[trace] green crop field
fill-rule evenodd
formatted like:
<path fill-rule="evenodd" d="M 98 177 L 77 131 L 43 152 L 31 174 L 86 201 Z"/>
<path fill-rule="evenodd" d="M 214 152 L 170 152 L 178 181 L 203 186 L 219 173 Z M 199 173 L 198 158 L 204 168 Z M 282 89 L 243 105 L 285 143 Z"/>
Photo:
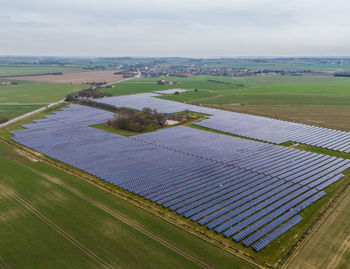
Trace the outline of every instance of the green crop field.
<path fill-rule="evenodd" d="M 83 180 L 38 161 L 25 157 L 9 146 L 0 142 L 0 169 L 2 173 L 0 181 L 0 265 L 6 265 L 10 268 L 98 268 L 105 267 L 114 268 L 118 267 L 137 268 L 198 268 L 198 262 L 212 267 L 225 268 L 255 268 L 249 264 L 222 250 L 204 241 L 128 202 Z"/>
<path fill-rule="evenodd" d="M 7 103 L 40 104 L 45 104 L 60 100 L 70 93 L 81 89 L 86 87 L 86 85 L 67 84 L 55 83 L 34 82 L 22 81 L 18 81 L 19 85 L 0 85 L 0 103 Z"/>
<path fill-rule="evenodd" d="M 22 115 L 40 108 L 44 106 L 42 105 L 1 105 L 0 103 L 0 118 L 2 118 L 11 119 Z"/>
<path fill-rule="evenodd" d="M 137 79 L 131 80 L 121 83 L 115 84 L 113 88 L 103 90 L 114 95 L 122 95 L 156 91 L 176 88 L 191 89 L 200 89 L 195 95 L 190 97 L 194 100 L 209 97 L 206 95 L 211 94 L 210 97 L 226 94 L 289 94 L 342 95 L 350 95 L 350 79 L 330 76 L 292 76 L 271 75 L 267 76 L 245 77 L 240 78 L 205 76 L 195 76 L 184 78 L 166 77 L 162 77 L 150 79 Z M 179 85 L 159 85 L 155 83 L 160 79 L 165 79 L 171 81 L 177 81 Z M 169 99 L 176 98 L 180 98 L 173 95 L 167 95 Z M 184 102 L 190 98 L 184 97 Z"/>
<path fill-rule="evenodd" d="M 79 67 L 69 67 L 53 66 L 37 65 L 39 66 L 34 65 L 30 66 L 31 65 L 18 66 L 20 65 L 0 65 L 0 76 L 22 75 L 35 74 L 43 73 L 56 72 L 67 72 L 78 71 L 82 69 Z"/>
<path fill-rule="evenodd" d="M 197 93 L 193 91 L 187 93 L 173 94 L 167 94 L 160 97 L 166 99 L 181 102 L 197 104 L 239 112 L 247 113 L 276 118 L 342 130 L 350 130 L 350 120 L 348 116 L 350 109 L 350 78 L 344 78 L 328 76 L 294 76 L 269 75 L 265 76 L 258 76 L 233 78 L 229 77 L 197 76 L 184 78 L 166 77 L 162 77 L 150 79 L 137 79 L 115 84 L 113 88 L 104 90 L 114 95 L 122 95 L 149 92 L 173 88 L 194 89 L 198 89 Z M 180 84 L 174 86 L 158 85 L 155 82 L 160 79 L 165 79 L 171 81 L 176 81 Z"/>
<path fill-rule="evenodd" d="M 47 104 L 61 100 L 68 94 L 79 90 L 86 87 L 86 85 L 74 84 L 49 83 L 41 82 L 18 81 L 18 85 L 0 85 L 0 117 L 6 118 L 8 120 L 34 110 Z"/>
<path fill-rule="evenodd" d="M 213 104 L 224 105 L 231 104 L 254 105 L 325 105 L 325 106 L 329 105 L 350 106 L 350 95 L 325 95 L 303 94 L 232 94 L 228 95 L 221 95 L 213 97 L 205 98 L 204 97 L 198 100 L 190 100 L 191 103 L 200 104 Z M 173 98 L 176 100 L 177 97 Z"/>

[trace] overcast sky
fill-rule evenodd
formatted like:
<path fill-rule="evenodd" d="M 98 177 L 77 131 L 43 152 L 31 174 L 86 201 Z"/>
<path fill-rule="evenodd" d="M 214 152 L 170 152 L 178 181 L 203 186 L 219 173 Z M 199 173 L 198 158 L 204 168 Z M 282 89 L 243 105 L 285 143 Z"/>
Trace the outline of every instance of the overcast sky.
<path fill-rule="evenodd" d="M 350 2 L 346 0 L 181 0 L 20 0 L 0 0 L 0 55 L 46 55 L 69 56 L 175 56 L 198 57 L 236 56 L 350 56 Z"/>

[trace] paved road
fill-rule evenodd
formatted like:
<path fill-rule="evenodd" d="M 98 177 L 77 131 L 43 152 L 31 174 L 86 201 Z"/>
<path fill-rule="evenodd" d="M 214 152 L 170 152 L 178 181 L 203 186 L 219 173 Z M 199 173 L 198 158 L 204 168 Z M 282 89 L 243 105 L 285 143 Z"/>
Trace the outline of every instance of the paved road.
<path fill-rule="evenodd" d="M 140 78 L 141 77 L 141 73 L 138 69 L 138 74 L 136 76 L 129 78 L 128 78 L 114 82 L 107 83 L 102 86 L 110 85 L 118 83 L 126 82 L 125 81 L 137 78 Z"/>
<path fill-rule="evenodd" d="M 64 102 L 64 99 L 57 102 L 49 104 L 38 109 L 27 113 L 25 114 L 10 120 L 4 123 L 0 124 L 0 129 L 3 128 L 4 128 L 13 123 L 28 117 L 40 112 L 46 110 L 46 109 L 61 103 Z"/>

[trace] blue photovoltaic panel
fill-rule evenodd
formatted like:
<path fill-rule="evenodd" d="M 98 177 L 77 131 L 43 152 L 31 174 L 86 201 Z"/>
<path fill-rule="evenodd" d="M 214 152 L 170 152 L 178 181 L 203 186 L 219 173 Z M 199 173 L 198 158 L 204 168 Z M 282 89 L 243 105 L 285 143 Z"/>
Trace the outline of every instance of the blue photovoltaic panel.
<path fill-rule="evenodd" d="M 254 248 L 258 250 L 265 246 L 283 231 L 292 227 L 298 218 L 296 214 L 325 195 L 324 188 L 342 178 L 342 172 L 350 166 L 350 161 L 342 159 L 264 143 L 181 126 L 161 130 L 131 137 L 126 137 L 96 129 L 89 126 L 103 123 L 113 117 L 113 113 L 80 105 L 72 105 L 25 126 L 26 129 L 11 132 L 15 135 L 13 140 L 46 155 L 91 174 L 119 187 L 157 203 L 199 223 L 237 240 L 242 240 L 247 247 L 255 243 Z M 155 105 L 161 111 L 171 112 L 187 108 L 186 104 L 172 103 L 159 103 L 154 94 L 126 96 L 100 100 L 125 106 L 125 101 L 131 101 L 129 106 L 139 109 L 146 106 L 146 101 L 153 100 L 148 106 Z M 222 112 L 198 107 L 200 111 L 215 115 Z M 309 130 L 309 126 L 304 126 L 304 130 Z M 239 117 L 233 113 L 230 117 Z"/>
<path fill-rule="evenodd" d="M 212 129 L 273 143 L 278 144 L 289 141 L 297 142 L 339 151 L 350 152 L 350 132 L 339 131 L 291 122 L 284 121 L 258 116 L 226 111 L 180 103 L 155 97 L 159 95 L 158 93 L 172 93 L 176 91 L 181 92 L 186 90 L 178 89 L 170 89 L 170 90 L 148 93 L 114 97 L 108 97 L 100 99 L 96 99 L 96 101 L 117 106 L 125 107 L 125 106 L 140 110 L 146 106 L 159 111 L 168 113 L 177 112 L 188 110 L 212 115 L 204 120 L 194 124 Z"/>
<path fill-rule="evenodd" d="M 293 227 L 297 224 L 302 221 L 302 217 L 298 216 L 295 216 L 289 221 L 277 229 L 275 230 L 253 246 L 253 247 L 256 251 L 260 251 L 269 244 L 276 239 Z"/>

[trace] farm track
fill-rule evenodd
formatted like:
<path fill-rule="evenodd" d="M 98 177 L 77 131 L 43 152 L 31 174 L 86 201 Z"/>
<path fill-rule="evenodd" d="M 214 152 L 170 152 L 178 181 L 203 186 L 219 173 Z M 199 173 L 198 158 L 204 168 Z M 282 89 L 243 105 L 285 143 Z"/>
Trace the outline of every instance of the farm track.
<path fill-rule="evenodd" d="M 77 190 L 61 182 L 55 178 L 34 169 L 15 160 L 11 159 L 13 161 L 28 169 L 51 182 L 56 184 L 60 186 L 88 202 L 89 203 L 122 222 L 126 224 L 150 238 L 166 247 L 203 268 L 214 268 L 201 260 L 196 258 L 175 246 L 158 236 L 141 227 L 133 221 L 121 215 L 98 202 L 91 198 L 83 194 Z"/>
<path fill-rule="evenodd" d="M 48 218 L 18 195 L 16 194 L 0 183 L 0 189 L 11 196 L 24 207 L 33 213 L 57 232 L 81 250 L 90 257 L 97 262 L 104 268 L 115 268 L 102 259 L 96 254 L 85 246 L 71 235 L 67 233 L 53 222 L 53 221 Z"/>

